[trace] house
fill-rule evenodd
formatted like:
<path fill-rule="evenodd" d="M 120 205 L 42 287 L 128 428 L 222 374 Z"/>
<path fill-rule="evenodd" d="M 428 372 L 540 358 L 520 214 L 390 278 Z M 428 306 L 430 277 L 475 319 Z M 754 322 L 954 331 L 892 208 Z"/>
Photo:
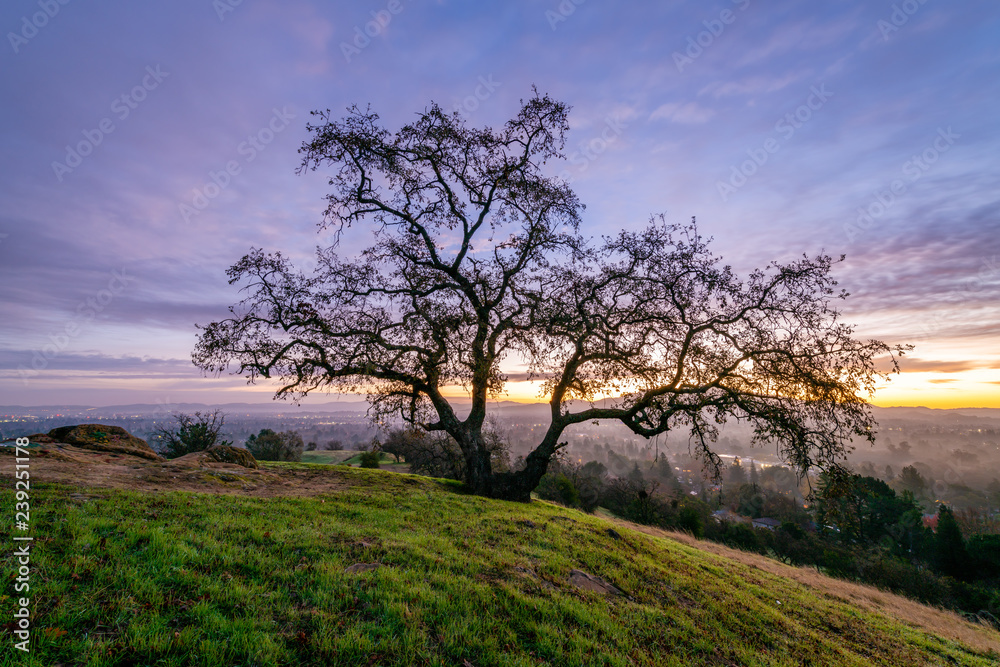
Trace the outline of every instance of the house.
<path fill-rule="evenodd" d="M 781 521 L 771 518 L 764 518 L 754 519 L 752 523 L 754 528 L 765 528 L 772 531 L 781 525 Z"/>

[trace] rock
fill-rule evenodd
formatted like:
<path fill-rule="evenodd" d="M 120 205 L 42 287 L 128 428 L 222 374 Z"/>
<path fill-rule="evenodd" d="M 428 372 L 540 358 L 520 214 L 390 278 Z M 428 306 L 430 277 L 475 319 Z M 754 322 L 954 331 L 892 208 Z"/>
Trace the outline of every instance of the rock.
<path fill-rule="evenodd" d="M 519 521 L 520 524 L 528 528 L 536 528 L 536 524 L 533 521 L 525 519 L 526 520 Z"/>
<path fill-rule="evenodd" d="M 214 446 L 205 450 L 188 454 L 168 461 L 167 465 L 182 467 L 207 468 L 218 467 L 218 464 L 230 464 L 252 469 L 260 469 L 259 464 L 250 452 L 244 449 L 227 446 Z"/>
<path fill-rule="evenodd" d="M 380 563 L 356 563 L 345 568 L 344 573 L 347 574 L 357 574 L 376 570 L 384 566 Z"/>
<path fill-rule="evenodd" d="M 259 464 L 255 458 L 248 450 L 229 446 L 222 445 L 220 446 L 214 446 L 202 452 L 205 457 L 223 463 L 230 463 L 244 467 L 254 469 L 260 469 Z"/>
<path fill-rule="evenodd" d="M 622 591 L 613 585 L 601 578 L 577 569 L 570 570 L 568 581 L 571 584 L 581 589 L 607 595 L 623 595 Z"/>
<path fill-rule="evenodd" d="M 132 435 L 122 428 L 117 426 L 101 424 L 84 424 L 80 425 L 59 427 L 50 431 L 47 435 L 55 442 L 66 443 L 81 449 L 129 455 L 156 461 L 164 460 L 150 448 L 147 442 Z"/>
<path fill-rule="evenodd" d="M 608 528 L 606 531 L 607 535 L 616 540 L 621 540 L 623 539 L 622 535 L 612 528 Z"/>

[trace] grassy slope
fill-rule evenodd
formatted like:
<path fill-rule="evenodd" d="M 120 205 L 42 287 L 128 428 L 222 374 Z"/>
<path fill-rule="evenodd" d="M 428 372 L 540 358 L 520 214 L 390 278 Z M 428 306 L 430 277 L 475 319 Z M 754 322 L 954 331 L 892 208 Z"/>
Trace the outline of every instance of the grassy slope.
<path fill-rule="evenodd" d="M 302 461 L 306 463 L 325 464 L 333 464 L 344 463 L 354 466 L 358 466 L 360 462 L 361 452 L 354 450 L 323 450 L 319 451 L 311 451 L 303 452 L 302 457 Z M 396 463 L 394 458 L 388 455 L 383 453 L 380 459 L 382 469 L 399 471 L 408 467 L 407 463 Z"/>
<path fill-rule="evenodd" d="M 75 665 L 462 665 L 464 659 L 473 665 L 800 665 L 937 664 L 996 665 L 995 659 L 882 616 L 844 604 L 793 581 L 669 540 L 619 528 L 624 540 L 610 538 L 607 521 L 544 503 L 516 504 L 469 497 L 438 481 L 378 471 L 337 468 L 329 471 L 352 482 L 350 491 L 305 499 L 267 499 L 182 493 L 147 494 L 87 489 L 88 500 L 70 497 L 67 488 L 43 488 L 33 493 L 33 531 L 37 538 L 32 577 L 36 641 L 30 660 L 12 650 L 9 634 L 0 643 L 0 664 Z M 565 580 L 573 567 L 609 579 L 633 599 L 608 598 L 574 589 Z M 343 571 L 351 563 L 375 561 L 389 567 L 354 576 Z M 13 515 L 12 493 L 3 489 L 4 517 Z M 14 571 L 9 549 L 3 550 L 3 572 Z M 11 598 L 4 598 L 0 610 L 10 619 Z"/>

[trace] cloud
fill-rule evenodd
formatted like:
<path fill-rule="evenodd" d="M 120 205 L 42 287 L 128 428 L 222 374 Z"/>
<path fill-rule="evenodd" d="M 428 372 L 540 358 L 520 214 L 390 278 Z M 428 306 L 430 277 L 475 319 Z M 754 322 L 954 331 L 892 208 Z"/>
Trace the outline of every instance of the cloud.
<path fill-rule="evenodd" d="M 108 372 L 115 373 L 156 375 L 157 376 L 178 374 L 182 377 L 188 377 L 199 372 L 189 359 L 167 359 L 132 356 L 117 356 L 100 353 L 77 353 L 61 352 L 47 359 L 46 371 L 88 372 L 101 373 Z M 0 370 L 16 370 L 21 366 L 30 367 L 35 352 L 31 350 L 9 350 L 0 350 Z"/>
<path fill-rule="evenodd" d="M 702 124 L 707 122 L 716 114 L 713 110 L 702 107 L 694 102 L 689 102 L 685 104 L 677 103 L 670 103 L 664 104 L 654 110 L 650 116 L 650 120 L 666 120 L 670 122 L 682 124 Z"/>
<path fill-rule="evenodd" d="M 782 89 L 793 83 L 802 79 L 809 73 L 805 72 L 795 72 L 778 77 L 770 76 L 753 76 L 737 81 L 721 81 L 713 82 L 704 87 L 698 92 L 698 96 L 711 95 L 716 98 L 742 95 L 754 95 L 774 92 Z"/>
<path fill-rule="evenodd" d="M 901 368 L 904 372 L 923 372 L 946 373 L 957 373 L 965 371 L 992 367 L 991 363 L 987 363 L 972 361 L 950 361 L 928 360 L 906 357 L 904 357 L 900 364 Z"/>

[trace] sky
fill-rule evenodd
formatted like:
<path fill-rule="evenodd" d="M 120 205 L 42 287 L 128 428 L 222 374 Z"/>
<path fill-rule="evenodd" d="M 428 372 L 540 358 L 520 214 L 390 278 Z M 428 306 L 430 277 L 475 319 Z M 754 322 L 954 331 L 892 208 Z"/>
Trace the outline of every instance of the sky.
<path fill-rule="evenodd" d="M 1000 408 L 1000 2 L 926 0 L 810 3 L 776 0 L 614 3 L 598 0 L 419 1 L 179 0 L 168 3 L 62 0 L 9 0 L 0 7 L 0 91 L 0 324 L 0 405 L 270 402 L 275 385 L 249 385 L 239 376 L 205 377 L 190 361 L 199 325 L 224 318 L 239 296 L 224 271 L 253 247 L 282 251 L 308 270 L 316 247 L 331 244 L 330 234 L 320 231 L 327 173 L 296 174 L 310 110 L 370 105 L 394 131 L 434 101 L 477 126 L 498 126 L 515 114 L 533 86 L 572 107 L 565 163 L 556 167 L 586 205 L 582 230 L 589 235 L 642 227 L 654 213 L 680 223 L 694 216 L 716 252 L 739 271 L 822 252 L 847 256 L 834 273 L 851 297 L 840 307 L 859 337 L 916 345 L 897 377 L 873 396 L 874 404 Z M 532 400 L 534 388 L 514 383 L 508 398 Z M 362 229 L 344 247 L 364 247 Z"/>

